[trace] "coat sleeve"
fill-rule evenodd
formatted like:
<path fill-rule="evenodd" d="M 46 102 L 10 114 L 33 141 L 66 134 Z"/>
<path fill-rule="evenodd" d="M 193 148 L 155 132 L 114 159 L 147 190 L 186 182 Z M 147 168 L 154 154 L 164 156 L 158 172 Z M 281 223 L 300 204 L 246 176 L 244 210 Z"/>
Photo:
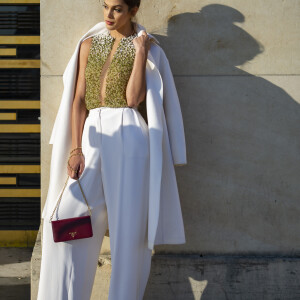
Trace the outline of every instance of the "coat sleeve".
<path fill-rule="evenodd" d="M 183 119 L 179 100 L 173 76 L 168 59 L 162 48 L 161 49 L 159 68 L 162 77 L 163 85 L 163 105 L 166 121 L 167 126 L 170 145 L 172 154 L 173 162 L 174 166 L 179 166 L 187 164 L 186 150 L 186 146 L 184 128 Z"/>

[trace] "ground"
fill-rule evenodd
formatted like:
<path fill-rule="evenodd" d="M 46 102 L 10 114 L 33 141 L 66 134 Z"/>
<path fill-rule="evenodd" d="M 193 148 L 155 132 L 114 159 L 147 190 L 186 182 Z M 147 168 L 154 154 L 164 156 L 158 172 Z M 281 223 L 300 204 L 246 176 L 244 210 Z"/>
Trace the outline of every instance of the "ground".
<path fill-rule="evenodd" d="M 7 300 L 26 300 L 30 299 L 30 265 L 33 248 L 0 248 L 0 299 Z"/>

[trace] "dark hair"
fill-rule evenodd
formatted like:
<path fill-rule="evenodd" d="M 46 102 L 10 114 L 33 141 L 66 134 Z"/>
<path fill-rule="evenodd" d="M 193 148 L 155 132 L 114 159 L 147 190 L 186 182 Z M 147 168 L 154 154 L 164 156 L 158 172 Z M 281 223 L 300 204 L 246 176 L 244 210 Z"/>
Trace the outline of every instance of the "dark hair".
<path fill-rule="evenodd" d="M 139 7 L 140 5 L 141 0 L 123 0 L 125 3 L 126 4 L 128 5 L 128 9 L 129 11 L 136 6 Z"/>

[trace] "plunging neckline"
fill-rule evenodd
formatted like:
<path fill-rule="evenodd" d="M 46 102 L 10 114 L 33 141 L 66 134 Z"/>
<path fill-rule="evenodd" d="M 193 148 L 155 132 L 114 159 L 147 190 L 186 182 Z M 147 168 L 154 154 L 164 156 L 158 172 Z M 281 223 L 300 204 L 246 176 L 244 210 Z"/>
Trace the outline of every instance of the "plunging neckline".
<path fill-rule="evenodd" d="M 134 29 L 134 33 L 127 37 L 123 37 L 119 40 L 118 41 L 111 35 L 109 30 L 107 30 L 106 35 L 111 39 L 112 43 L 111 49 L 110 52 L 107 57 L 103 66 L 103 68 L 100 74 L 100 79 L 99 77 L 100 83 L 100 91 L 99 102 L 101 105 L 105 105 L 106 93 L 106 87 L 107 83 L 106 80 L 108 75 L 110 71 L 111 64 L 114 62 L 115 58 L 118 53 L 119 49 L 122 45 L 124 41 L 127 41 L 136 36 L 137 36 L 137 33 Z M 104 96 L 102 99 L 101 92 L 104 84 L 105 83 L 104 92 Z M 116 40 L 118 44 L 115 49 L 113 54 L 111 53 L 116 42 Z M 110 61 L 106 67 L 106 64 L 110 58 Z M 103 74 L 103 71 L 105 71 L 105 74 Z"/>
<path fill-rule="evenodd" d="M 134 33 L 127 37 L 122 37 L 118 42 L 118 47 L 117 45 L 116 49 L 111 58 L 111 61 L 108 67 L 108 69 L 110 65 L 113 61 L 115 56 L 118 51 L 121 44 L 123 40 L 128 40 L 133 37 L 133 39 L 136 35 L 137 37 L 137 33 L 134 29 Z M 109 37 L 113 40 L 113 42 L 111 50 L 112 51 L 113 48 L 116 41 L 116 38 L 115 38 L 111 35 L 109 30 L 108 29 L 107 33 Z M 110 53 L 109 53 L 107 58 L 111 55 L 111 51 Z"/>
<path fill-rule="evenodd" d="M 135 31 L 134 33 L 127 37 L 123 37 L 118 41 L 118 45 L 115 51 L 112 56 L 111 61 L 108 67 L 108 69 L 111 63 L 112 63 L 116 53 L 118 52 L 118 48 L 120 47 L 122 41 L 124 40 L 128 40 L 132 37 L 133 37 L 137 36 L 137 32 Z M 107 30 L 107 34 L 113 41 L 112 47 L 111 50 L 112 52 L 112 48 L 113 48 L 116 41 L 116 38 L 115 38 L 111 35 L 109 30 Z M 111 54 L 111 52 L 109 53 L 107 59 Z"/>

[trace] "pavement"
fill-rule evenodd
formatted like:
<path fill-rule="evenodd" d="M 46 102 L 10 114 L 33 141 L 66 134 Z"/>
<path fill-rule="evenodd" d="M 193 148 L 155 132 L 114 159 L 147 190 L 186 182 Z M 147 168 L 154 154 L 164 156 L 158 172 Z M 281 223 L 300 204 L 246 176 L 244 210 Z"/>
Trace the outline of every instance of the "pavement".
<path fill-rule="evenodd" d="M 0 300 L 30 300 L 30 296 L 31 268 L 31 259 L 33 248 L 21 248 L 23 247 L 15 248 L 14 247 L 2 248 L 0 246 Z"/>

